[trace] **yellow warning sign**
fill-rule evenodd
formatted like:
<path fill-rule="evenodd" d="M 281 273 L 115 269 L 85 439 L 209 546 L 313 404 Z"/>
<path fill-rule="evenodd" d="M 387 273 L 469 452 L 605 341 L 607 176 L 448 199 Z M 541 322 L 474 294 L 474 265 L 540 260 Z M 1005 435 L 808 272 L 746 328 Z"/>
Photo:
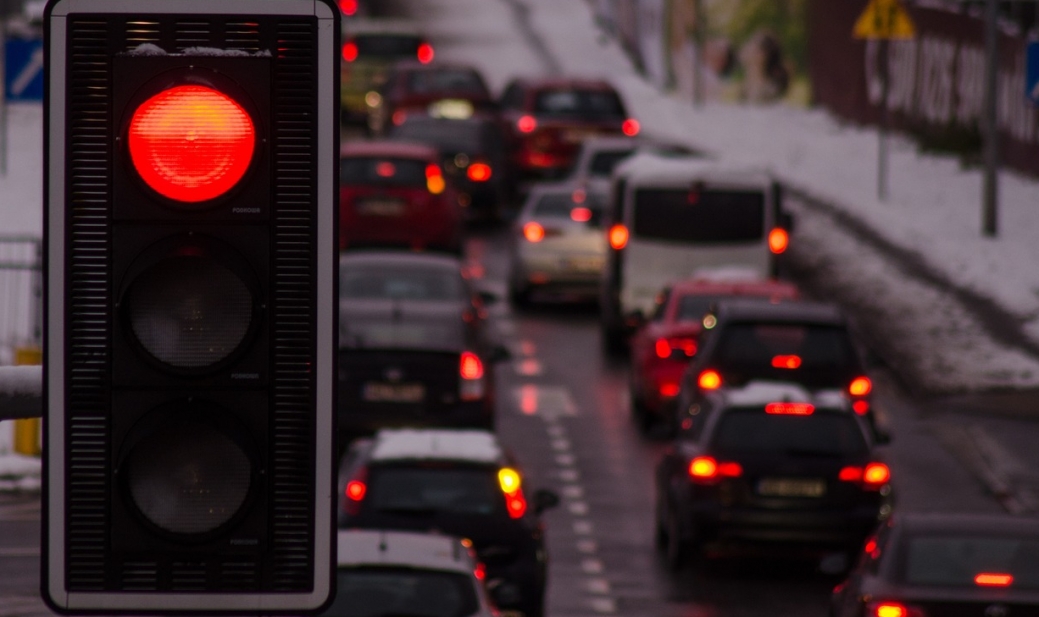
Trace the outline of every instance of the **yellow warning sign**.
<path fill-rule="evenodd" d="M 898 0 L 871 0 L 856 22 L 853 31 L 854 38 L 861 39 L 907 39 L 915 37 L 915 26 L 908 13 Z"/>

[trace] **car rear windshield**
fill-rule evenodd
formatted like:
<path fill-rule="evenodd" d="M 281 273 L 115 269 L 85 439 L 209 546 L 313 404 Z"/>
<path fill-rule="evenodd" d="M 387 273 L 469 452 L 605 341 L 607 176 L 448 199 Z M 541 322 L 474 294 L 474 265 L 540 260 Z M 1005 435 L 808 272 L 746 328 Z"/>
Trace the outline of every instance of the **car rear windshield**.
<path fill-rule="evenodd" d="M 534 217 L 550 217 L 572 219 L 574 208 L 588 208 L 592 217 L 587 221 L 589 225 L 597 227 L 601 226 L 603 210 L 602 200 L 598 196 L 591 194 L 586 194 L 584 201 L 580 203 L 574 201 L 571 193 L 549 193 L 542 196 L 535 205 L 532 213 Z"/>
<path fill-rule="evenodd" d="M 593 118 L 610 117 L 624 118 L 625 114 L 623 106 L 618 96 L 614 92 L 603 90 L 555 89 L 540 91 L 535 97 L 534 113 L 541 115 L 550 115 L 585 117 Z"/>
<path fill-rule="evenodd" d="M 478 73 L 470 70 L 450 69 L 442 69 L 434 71 L 414 71 L 408 77 L 408 90 L 417 94 L 425 94 L 443 92 L 475 94 L 489 96 L 488 89 Z"/>
<path fill-rule="evenodd" d="M 456 300 L 464 298 L 464 285 L 459 271 L 454 268 L 411 264 L 396 266 L 361 263 L 340 266 L 340 297 L 346 299 L 442 300 Z"/>
<path fill-rule="evenodd" d="M 721 416 L 711 439 L 712 446 L 720 453 L 771 452 L 796 456 L 853 456 L 865 454 L 868 448 L 861 429 L 853 416 L 840 412 L 817 412 L 810 415 L 779 415 L 767 414 L 760 407 L 755 408 L 728 410 Z"/>
<path fill-rule="evenodd" d="M 377 617 L 389 615 L 405 615 L 417 617 L 461 617 L 475 613 L 480 605 L 471 579 L 463 573 L 422 569 L 400 568 L 362 567 L 358 568 L 341 568 L 337 574 L 337 583 L 334 601 L 322 615 L 329 617 Z"/>
<path fill-rule="evenodd" d="M 626 150 L 605 151 L 601 151 L 595 154 L 590 161 L 589 170 L 590 175 L 594 177 L 607 177 L 611 175 L 614 168 L 621 162 L 632 155 L 635 149 L 624 149 Z"/>
<path fill-rule="evenodd" d="M 980 574 L 1010 575 L 1012 579 L 1009 584 L 1010 589 L 1039 590 L 1039 537 L 1010 537 L 971 535 L 921 535 L 909 538 L 904 553 L 902 577 L 905 582 L 913 585 L 971 587 L 979 586 L 976 577 Z"/>
<path fill-rule="evenodd" d="M 732 323 L 725 326 L 710 363 L 734 380 L 766 379 L 795 381 L 811 387 L 832 387 L 843 388 L 861 369 L 847 330 L 843 327 L 813 324 L 791 323 Z"/>
<path fill-rule="evenodd" d="M 413 35 L 399 34 L 358 34 L 352 40 L 356 44 L 359 57 L 380 58 L 405 58 L 415 56 L 422 42 L 421 38 Z"/>
<path fill-rule="evenodd" d="M 378 513 L 393 513 L 414 516 L 444 514 L 493 515 L 503 512 L 504 498 L 495 475 L 490 468 L 476 467 L 462 467 L 448 463 L 429 463 L 415 466 L 385 466 L 372 470 L 369 477 L 369 496 L 365 496 L 364 507 Z"/>
<path fill-rule="evenodd" d="M 633 235 L 641 238 L 705 244 L 761 241 L 764 236 L 765 199 L 762 191 L 708 191 L 661 189 L 640 189 L 635 192 Z"/>
<path fill-rule="evenodd" d="M 389 349 L 413 351 L 458 352 L 469 346 L 470 338 L 461 315 L 455 314 L 448 317 L 432 318 L 424 314 L 423 307 L 409 307 L 402 301 L 393 308 L 377 314 L 364 314 L 359 310 L 355 315 L 348 311 L 341 314 L 339 343 L 341 348 L 362 350 L 367 349 L 384 350 Z"/>
<path fill-rule="evenodd" d="M 675 317 L 675 321 L 699 321 L 709 312 L 714 304 L 720 300 L 725 299 L 726 296 L 712 295 L 688 294 L 679 297 L 677 311 Z"/>
<path fill-rule="evenodd" d="M 394 128 L 390 134 L 392 138 L 425 143 L 435 147 L 445 154 L 462 152 L 469 153 L 477 153 L 485 150 L 484 139 L 485 132 L 481 124 L 448 120 L 433 120 L 422 118 L 414 121 L 406 121 L 401 125 Z"/>
<path fill-rule="evenodd" d="M 426 187 L 426 161 L 415 159 L 383 157 L 346 157 L 341 159 L 341 177 L 340 182 L 344 185 L 370 185 L 400 187 Z"/>

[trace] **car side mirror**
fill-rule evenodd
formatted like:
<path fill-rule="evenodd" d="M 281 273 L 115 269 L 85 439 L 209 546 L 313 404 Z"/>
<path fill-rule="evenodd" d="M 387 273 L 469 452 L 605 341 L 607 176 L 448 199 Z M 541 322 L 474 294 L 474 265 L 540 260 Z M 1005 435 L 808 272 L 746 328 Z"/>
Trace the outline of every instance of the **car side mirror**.
<path fill-rule="evenodd" d="M 538 489 L 533 496 L 533 503 L 535 513 L 540 515 L 544 511 L 558 506 L 560 500 L 558 495 L 553 491 L 546 489 Z"/>
<path fill-rule="evenodd" d="M 484 290 L 480 290 L 477 294 L 481 302 L 485 305 L 491 305 L 499 301 L 499 296 L 493 292 Z"/>
<path fill-rule="evenodd" d="M 646 324 L 647 320 L 644 314 L 640 311 L 636 310 L 626 314 L 624 317 L 624 323 L 633 330 L 641 329 Z"/>

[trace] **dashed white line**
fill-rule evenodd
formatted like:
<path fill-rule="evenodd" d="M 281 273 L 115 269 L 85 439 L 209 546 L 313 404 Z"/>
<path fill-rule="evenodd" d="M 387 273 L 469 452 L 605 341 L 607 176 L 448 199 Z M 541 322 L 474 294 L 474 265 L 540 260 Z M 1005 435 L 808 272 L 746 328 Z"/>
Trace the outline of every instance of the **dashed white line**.
<path fill-rule="evenodd" d="M 589 603 L 593 610 L 599 613 L 615 613 L 617 610 L 616 603 L 612 598 L 604 597 L 597 597 L 589 600 Z"/>
<path fill-rule="evenodd" d="M 600 560 L 592 558 L 586 558 L 581 561 L 581 569 L 588 574 L 601 574 L 604 570 L 604 565 Z"/>
<path fill-rule="evenodd" d="M 575 520 L 573 523 L 573 529 L 575 534 L 580 535 L 591 535 L 593 531 L 593 526 L 591 522 L 586 520 Z"/>
<path fill-rule="evenodd" d="M 555 458 L 557 464 L 563 467 L 572 467 L 575 465 L 576 459 L 574 455 L 570 454 L 557 454 Z"/>
<path fill-rule="evenodd" d="M 553 449 L 559 451 L 566 451 L 570 450 L 571 446 L 570 442 L 568 440 L 559 438 L 561 439 L 553 439 L 550 444 Z"/>
<path fill-rule="evenodd" d="M 577 540 L 576 546 L 579 552 L 590 554 L 597 552 L 597 545 L 596 541 L 588 539 Z"/>
<path fill-rule="evenodd" d="M 571 499 L 580 499 L 584 497 L 584 491 L 582 486 L 578 485 L 569 485 L 562 487 L 561 491 L 564 496 Z"/>
<path fill-rule="evenodd" d="M 583 502 L 573 502 L 568 505 L 568 509 L 570 513 L 576 516 L 584 516 L 588 514 L 589 509 L 587 503 Z"/>
<path fill-rule="evenodd" d="M 591 578 L 586 581 L 585 588 L 589 593 L 599 595 L 605 595 L 611 593 L 611 588 L 609 583 L 606 579 L 598 578 Z"/>

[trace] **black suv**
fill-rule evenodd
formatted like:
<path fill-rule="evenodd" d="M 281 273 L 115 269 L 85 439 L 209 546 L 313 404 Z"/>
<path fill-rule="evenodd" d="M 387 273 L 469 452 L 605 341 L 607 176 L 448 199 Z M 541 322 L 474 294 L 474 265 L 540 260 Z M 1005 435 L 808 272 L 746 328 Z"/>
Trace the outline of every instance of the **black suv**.
<path fill-rule="evenodd" d="M 679 413 L 701 400 L 706 393 L 741 386 L 753 380 L 771 380 L 797 383 L 811 391 L 836 390 L 842 393 L 855 413 L 866 418 L 872 429 L 877 430 L 871 399 L 872 382 L 866 374 L 862 356 L 842 312 L 834 305 L 810 302 L 790 302 L 776 303 L 761 299 L 733 299 L 720 301 L 704 318 L 697 353 L 682 378 L 676 407 Z"/>
<path fill-rule="evenodd" d="M 373 438 L 357 440 L 347 452 L 340 467 L 340 527 L 423 531 L 432 529 L 471 540 L 479 560 L 485 565 L 487 586 L 499 608 L 522 611 L 526 616 L 542 616 L 547 572 L 547 559 L 540 512 L 558 504 L 558 496 L 546 489 L 530 492 L 515 461 L 500 445 L 493 433 L 477 430 L 401 429 L 379 431 Z"/>
<path fill-rule="evenodd" d="M 813 551 L 857 551 L 877 522 L 891 512 L 890 470 L 875 453 L 876 440 L 863 418 L 850 411 L 847 400 L 832 391 L 814 394 L 795 384 L 755 381 L 741 388 L 711 393 L 684 412 L 676 442 L 665 454 L 656 471 L 656 538 L 670 569 L 677 569 L 689 558 L 708 550 L 778 545 Z"/>

